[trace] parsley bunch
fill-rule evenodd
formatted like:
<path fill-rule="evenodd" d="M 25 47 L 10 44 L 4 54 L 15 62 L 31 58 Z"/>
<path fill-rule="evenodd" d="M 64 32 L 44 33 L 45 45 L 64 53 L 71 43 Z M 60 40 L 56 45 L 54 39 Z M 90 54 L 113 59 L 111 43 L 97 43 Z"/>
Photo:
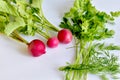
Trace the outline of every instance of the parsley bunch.
<path fill-rule="evenodd" d="M 74 36 L 75 36 L 75 40 L 76 44 L 75 45 L 76 53 L 76 57 L 74 63 L 70 64 L 69 62 L 67 66 L 61 67 L 60 68 L 61 71 L 65 71 L 66 73 L 66 75 L 65 80 L 87 80 L 87 74 L 90 73 L 99 75 L 103 75 L 104 75 L 104 78 L 101 76 L 101 79 L 105 80 L 107 79 L 105 75 L 104 74 L 108 74 L 111 75 L 112 78 L 114 78 L 115 74 L 120 73 L 120 65 L 118 62 L 118 57 L 117 57 L 109 52 L 112 50 L 120 50 L 120 47 L 113 44 L 106 45 L 105 43 L 95 43 L 95 41 L 99 41 L 113 37 L 114 33 L 115 33 L 114 30 L 111 30 L 106 27 L 106 24 L 109 24 L 114 23 L 115 17 L 116 17 L 120 16 L 120 11 L 114 12 L 110 12 L 110 14 L 108 14 L 102 11 L 97 10 L 95 7 L 95 6 L 92 5 L 91 0 L 75 0 L 74 5 L 70 10 L 69 12 L 65 13 L 65 16 L 63 17 L 63 21 L 61 22 L 60 27 L 70 29 Z"/>

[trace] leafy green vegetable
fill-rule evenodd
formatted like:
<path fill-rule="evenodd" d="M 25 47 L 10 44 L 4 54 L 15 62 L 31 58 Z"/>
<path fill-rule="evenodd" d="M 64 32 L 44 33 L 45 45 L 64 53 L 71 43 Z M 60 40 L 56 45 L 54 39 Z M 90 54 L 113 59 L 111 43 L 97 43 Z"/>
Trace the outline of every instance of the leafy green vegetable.
<path fill-rule="evenodd" d="M 120 11 L 115 11 L 117 12 L 111 12 L 111 15 L 116 17 L 120 16 Z"/>
<path fill-rule="evenodd" d="M 0 33 L 4 33 L 4 31 L 5 27 L 3 26 L 5 26 L 4 23 L 0 23 Z"/>
<path fill-rule="evenodd" d="M 78 0 L 80 1 L 75 0 L 75 3 L 73 8 L 71 8 L 70 12 L 66 13 L 64 19 L 63 18 L 64 22 L 62 22 L 60 26 L 66 28 L 70 29 L 75 36 L 79 39 L 84 39 L 85 41 L 89 41 L 98 40 L 111 37 L 114 33 L 114 31 L 113 30 L 109 30 L 105 27 L 105 23 L 109 22 L 107 21 L 112 21 L 115 19 L 112 16 L 108 15 L 104 12 L 101 12 L 97 10 L 96 9 L 94 6 L 93 7 L 89 0 L 88 1 L 82 0 Z"/>
<path fill-rule="evenodd" d="M 9 35 L 18 28 L 20 27 L 24 27 L 26 25 L 23 19 L 19 17 L 16 17 L 14 22 L 11 22 L 6 25 L 5 30 L 5 32 L 8 36 Z"/>
<path fill-rule="evenodd" d="M 45 17 L 42 10 L 42 0 L 1 0 L 0 3 L 0 21 L 1 19 L 0 23 L 1 25 L 0 29 L 1 28 L 0 32 L 4 33 L 9 36 L 11 34 L 15 32 L 13 31 L 17 31 L 18 33 L 22 33 L 26 35 L 30 35 L 32 36 L 36 34 L 34 33 L 37 33 L 41 35 L 46 38 L 49 38 L 48 31 L 54 31 L 56 32 L 60 30 L 57 28 L 48 21 Z M 5 15 L 2 14 L 4 13 Z"/>
<path fill-rule="evenodd" d="M 18 13 L 15 7 L 13 7 L 7 0 L 3 1 L 5 0 L 0 0 L 0 12 L 2 12 L 10 14 L 16 16 L 18 15 Z"/>
<path fill-rule="evenodd" d="M 112 44 L 98 43 L 93 42 L 95 41 L 99 41 L 105 39 L 111 38 L 116 33 L 112 30 L 110 30 L 107 26 L 106 28 L 106 24 L 110 23 L 114 23 L 115 17 L 116 17 L 120 16 L 119 13 L 120 15 L 119 11 L 115 12 L 111 12 L 111 14 L 108 14 L 102 11 L 97 10 L 91 3 L 91 0 L 75 0 L 74 5 L 70 10 L 69 12 L 65 13 L 65 15 L 63 18 L 63 22 L 61 22 L 60 27 L 70 29 L 73 34 L 75 37 L 76 44 L 75 45 L 76 51 L 76 55 L 75 62 L 71 64 L 70 63 L 66 66 L 62 67 L 59 69 L 66 72 L 65 80 L 87 80 L 87 74 L 90 73 L 94 74 L 106 74 L 106 73 L 112 76 L 112 78 L 115 74 L 120 73 L 120 64 L 116 61 L 118 61 L 118 57 L 115 56 L 110 53 L 111 50 L 120 50 L 120 46 L 119 46 Z M 101 78 L 102 80 L 106 80 L 108 79 L 104 75 L 104 79 L 103 77 Z"/>
<path fill-rule="evenodd" d="M 28 6 L 27 1 L 23 0 L 16 0 L 16 5 L 19 13 L 21 17 L 28 19 L 30 17 L 29 13 L 26 12 L 27 6 Z"/>

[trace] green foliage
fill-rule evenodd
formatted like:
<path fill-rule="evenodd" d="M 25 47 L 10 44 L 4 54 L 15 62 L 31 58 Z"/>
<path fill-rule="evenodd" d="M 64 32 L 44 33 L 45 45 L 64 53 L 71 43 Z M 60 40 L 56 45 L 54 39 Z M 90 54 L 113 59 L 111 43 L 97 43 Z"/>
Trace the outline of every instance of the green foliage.
<path fill-rule="evenodd" d="M 18 16 L 18 13 L 16 7 L 14 7 L 10 4 L 12 3 L 10 3 L 6 0 L 0 0 L 0 12 L 2 12 L 16 16 Z"/>
<path fill-rule="evenodd" d="M 9 36 L 9 35 L 15 31 L 19 32 L 17 33 L 22 33 L 26 35 L 35 35 L 36 32 L 40 31 L 45 34 L 45 35 L 48 33 L 44 31 L 50 30 L 55 31 L 59 31 L 59 29 L 52 25 L 45 17 L 42 10 L 42 0 L 27 0 L 29 1 L 25 0 L 1 0 L 0 3 L 0 24 L 4 24 L 4 26 L 1 26 L 0 32 L 2 32 Z M 1 14 L 3 13 L 7 15 L 5 15 Z M 41 35 L 45 36 L 43 34 Z"/>
<path fill-rule="evenodd" d="M 10 22 L 6 25 L 5 29 L 5 33 L 8 35 L 9 35 L 18 28 L 21 27 L 22 27 L 26 25 L 23 19 L 19 17 L 16 17 L 14 22 Z"/>
<path fill-rule="evenodd" d="M 71 8 L 70 12 L 66 13 L 63 19 L 63 22 L 61 22 L 60 27 L 65 28 L 66 28 L 70 29 L 75 36 L 79 39 L 84 39 L 86 41 L 100 40 L 103 39 L 108 38 L 113 36 L 114 32 L 113 30 L 110 30 L 106 27 L 105 26 L 108 21 L 112 21 L 114 20 L 113 16 L 109 15 L 104 12 L 99 11 L 93 6 L 92 5 L 90 1 L 91 0 L 75 0 L 74 6 Z"/>
<path fill-rule="evenodd" d="M 69 64 L 66 66 L 60 67 L 60 70 L 66 72 L 66 79 L 64 80 L 87 80 L 87 76 L 86 78 L 87 73 L 98 74 L 107 74 L 111 75 L 112 78 L 115 74 L 120 73 L 120 65 L 118 62 L 118 57 L 117 57 L 110 53 L 111 50 L 120 50 L 120 46 L 114 45 L 114 44 L 96 43 L 93 41 L 99 41 L 105 39 L 107 39 L 113 37 L 114 33 L 115 33 L 114 30 L 110 30 L 106 25 L 107 24 L 110 22 L 114 23 L 114 18 L 120 16 L 120 11 L 112 12 L 109 14 L 106 13 L 98 10 L 91 4 L 91 0 L 75 0 L 74 5 L 70 10 L 69 12 L 65 13 L 65 16 L 63 17 L 63 21 L 61 22 L 60 27 L 70 29 L 74 36 L 75 36 L 76 46 L 75 44 L 76 52 L 76 58 L 74 63 L 73 64 Z M 100 79 L 104 80 L 108 80 L 105 75 Z"/>

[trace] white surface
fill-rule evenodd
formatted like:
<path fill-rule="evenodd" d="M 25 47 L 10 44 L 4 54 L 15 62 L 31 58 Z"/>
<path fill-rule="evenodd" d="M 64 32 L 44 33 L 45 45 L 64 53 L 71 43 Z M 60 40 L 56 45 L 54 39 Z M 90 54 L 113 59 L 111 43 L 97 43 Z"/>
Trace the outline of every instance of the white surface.
<path fill-rule="evenodd" d="M 66 62 L 70 62 L 73 58 L 74 53 L 74 49 L 67 49 L 65 48 L 69 47 L 73 45 L 73 42 L 67 45 L 60 44 L 58 48 L 52 49 L 47 48 L 47 53 L 44 55 L 40 57 L 35 58 L 28 55 L 27 49 L 25 45 L 21 43 L 19 43 L 6 37 L 7 36 L 0 35 L 0 80 L 63 80 L 64 76 L 63 72 L 61 72 L 57 69 L 61 66 L 66 65 Z M 45 15 L 51 23 L 52 23 L 56 26 L 58 26 L 64 13 L 65 12 L 69 10 L 73 3 L 73 0 L 44 0 L 43 7 L 43 8 Z M 97 8 L 98 9 L 108 12 L 113 11 L 120 10 L 120 0 L 93 0 L 93 3 Z M 111 25 L 112 29 L 116 30 L 116 35 L 115 33 L 115 37 L 107 41 L 115 43 L 119 45 L 120 45 L 120 18 L 117 18 L 116 21 L 116 25 L 112 26 Z M 99 80 L 99 78 L 93 75 L 88 75 L 88 80 Z M 37 37 L 28 37 L 25 39 L 31 40 Z M 39 38 L 38 35 L 37 38 Z M 116 53 L 118 53 L 117 51 Z M 118 55 L 119 57 L 119 54 Z"/>

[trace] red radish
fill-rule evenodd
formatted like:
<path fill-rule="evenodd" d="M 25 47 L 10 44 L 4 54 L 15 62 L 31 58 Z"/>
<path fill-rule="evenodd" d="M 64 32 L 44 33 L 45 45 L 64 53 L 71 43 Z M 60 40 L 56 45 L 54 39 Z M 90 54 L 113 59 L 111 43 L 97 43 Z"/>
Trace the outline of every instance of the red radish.
<path fill-rule="evenodd" d="M 58 38 L 56 37 L 51 37 L 53 38 L 49 38 L 47 42 L 47 46 L 51 48 L 54 48 L 58 46 L 59 42 Z"/>
<path fill-rule="evenodd" d="M 32 41 L 28 44 L 28 49 L 30 53 L 31 51 L 32 56 L 35 57 L 42 56 L 40 55 L 45 54 L 46 51 L 44 50 L 46 49 L 45 44 L 40 40 L 36 39 Z"/>
<path fill-rule="evenodd" d="M 58 40 L 62 43 L 67 44 L 71 42 L 72 40 L 72 34 L 70 30 L 66 29 L 63 29 L 59 31 L 58 34 Z"/>

